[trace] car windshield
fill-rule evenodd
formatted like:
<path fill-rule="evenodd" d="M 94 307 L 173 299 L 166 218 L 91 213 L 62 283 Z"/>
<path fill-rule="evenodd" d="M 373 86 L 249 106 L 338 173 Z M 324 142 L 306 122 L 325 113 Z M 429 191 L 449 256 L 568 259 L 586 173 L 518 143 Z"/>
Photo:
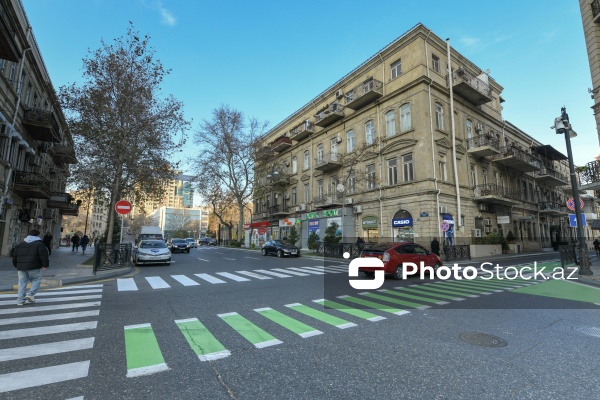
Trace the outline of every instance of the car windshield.
<path fill-rule="evenodd" d="M 185 240 L 189 242 L 195 242 L 195 239 L 191 238 L 186 238 Z"/>
<path fill-rule="evenodd" d="M 185 244 L 187 243 L 186 240 L 180 239 L 173 239 L 172 242 L 174 244 Z"/>
<path fill-rule="evenodd" d="M 141 242 L 139 247 L 142 248 L 165 248 L 166 246 L 166 244 L 162 241 L 157 241 L 143 241 Z"/>

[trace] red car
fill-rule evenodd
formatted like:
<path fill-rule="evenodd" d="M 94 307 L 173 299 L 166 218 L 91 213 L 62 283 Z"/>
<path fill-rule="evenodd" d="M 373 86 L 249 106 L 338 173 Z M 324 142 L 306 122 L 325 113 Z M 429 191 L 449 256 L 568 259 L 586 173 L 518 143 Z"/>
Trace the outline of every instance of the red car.
<path fill-rule="evenodd" d="M 435 254 L 418 244 L 411 242 L 401 242 L 399 243 L 380 243 L 365 249 L 361 252 L 361 257 L 373 257 L 378 258 L 383 261 L 385 274 L 391 274 L 394 279 L 402 279 L 403 263 L 408 262 L 416 264 L 419 269 L 415 274 L 420 274 L 420 262 L 425 263 L 422 265 L 432 267 L 436 269 L 442 265 L 442 260 Z M 362 267 L 358 269 L 370 277 L 374 276 L 374 271 L 378 268 L 370 267 Z"/>

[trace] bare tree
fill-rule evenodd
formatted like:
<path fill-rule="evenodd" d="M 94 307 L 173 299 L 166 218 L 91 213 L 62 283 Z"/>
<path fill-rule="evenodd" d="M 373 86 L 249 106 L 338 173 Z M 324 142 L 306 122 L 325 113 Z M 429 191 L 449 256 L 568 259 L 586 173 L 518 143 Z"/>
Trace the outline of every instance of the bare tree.
<path fill-rule="evenodd" d="M 201 146 L 201 150 L 196 160 L 198 180 L 198 191 L 206 202 L 213 205 L 213 211 L 219 211 L 230 198 L 239 211 L 238 222 L 238 238 L 241 238 L 244 221 L 244 207 L 251 201 L 253 192 L 254 146 L 257 140 L 266 130 L 267 123 L 261 123 L 253 118 L 246 120 L 241 112 L 231 108 L 227 105 L 223 105 L 219 108 L 214 110 L 212 119 L 203 121 L 195 137 L 195 142 Z"/>
<path fill-rule="evenodd" d="M 166 230 L 184 230 L 191 221 L 191 217 L 185 213 L 185 209 L 173 209 L 168 215 Z"/>
<path fill-rule="evenodd" d="M 100 190 L 105 190 L 110 196 L 107 242 L 111 244 L 115 220 L 114 205 L 119 198 L 127 198 L 135 204 L 144 195 L 155 195 L 160 198 L 164 180 L 170 179 L 171 172 L 178 167 L 168 160 L 175 149 L 183 145 L 183 141 L 178 143 L 174 138 L 188 125 L 183 116 L 182 104 L 171 96 L 161 99 L 160 87 L 165 76 L 169 73 L 155 57 L 155 51 L 149 47 L 149 36 L 140 37 L 130 24 L 126 36 L 115 39 L 111 45 L 103 41 L 101 48 L 90 53 L 83 61 L 85 83 L 80 86 L 75 85 L 61 87 L 60 99 L 73 133 L 79 163 L 74 166 L 73 174 L 76 183 L 88 188 L 91 181 Z"/>

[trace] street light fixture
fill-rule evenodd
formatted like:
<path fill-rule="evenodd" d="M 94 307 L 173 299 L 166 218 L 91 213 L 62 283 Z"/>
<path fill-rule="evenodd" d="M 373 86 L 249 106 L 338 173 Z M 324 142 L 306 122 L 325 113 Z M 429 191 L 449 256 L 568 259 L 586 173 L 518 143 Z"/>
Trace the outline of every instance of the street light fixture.
<path fill-rule="evenodd" d="M 580 262 L 579 275 L 591 275 L 593 274 L 590 268 L 590 263 L 586 247 L 583 231 L 582 220 L 578 190 L 578 184 L 576 178 L 570 139 L 571 137 L 575 137 L 578 135 L 573 131 L 569 122 L 569 118 L 565 107 L 561 107 L 561 117 L 555 118 L 553 129 L 555 129 L 557 134 L 564 134 L 565 136 L 570 173 L 570 177 L 575 208 L 577 227 L 577 233 L 579 244 Z"/>

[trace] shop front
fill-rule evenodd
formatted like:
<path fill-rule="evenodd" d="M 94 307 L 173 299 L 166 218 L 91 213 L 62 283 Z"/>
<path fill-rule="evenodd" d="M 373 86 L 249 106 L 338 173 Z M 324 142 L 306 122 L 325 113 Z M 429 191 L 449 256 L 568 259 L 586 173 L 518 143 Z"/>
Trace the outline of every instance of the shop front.
<path fill-rule="evenodd" d="M 408 211 L 402 209 L 396 212 L 392 220 L 392 236 L 395 242 L 406 241 L 413 242 L 415 237 L 414 233 L 413 220 L 412 214 Z"/>
<path fill-rule="evenodd" d="M 279 234 L 277 238 L 278 239 L 290 238 L 292 227 L 295 227 L 297 236 L 301 238 L 301 220 L 296 218 L 287 218 L 279 220 Z"/>
<path fill-rule="evenodd" d="M 443 215 L 442 213 L 442 222 L 446 227 L 447 225 L 447 230 L 445 231 L 443 236 L 445 244 L 449 246 L 453 246 L 454 244 L 454 225 L 455 225 L 453 217 L 451 214 L 444 213 Z"/>
<path fill-rule="evenodd" d="M 268 221 L 262 221 L 260 222 L 256 222 L 249 224 L 244 224 L 244 229 L 246 234 L 245 245 L 247 247 L 252 247 L 253 244 L 256 247 L 261 247 L 268 238 L 268 230 L 270 229 L 271 223 Z"/>
<path fill-rule="evenodd" d="M 318 235 L 320 242 L 324 239 L 326 229 L 334 223 L 338 225 L 335 235 L 342 237 L 342 241 L 345 236 L 354 235 L 353 216 L 352 210 L 350 209 L 338 208 L 340 209 L 321 210 L 323 211 L 305 213 L 301 215 L 301 220 L 302 232 L 301 236 L 303 248 L 308 248 L 308 238 L 311 233 Z"/>
<path fill-rule="evenodd" d="M 366 216 L 362 218 L 362 232 L 363 230 L 362 236 L 364 241 L 368 243 L 377 243 L 379 240 L 379 219 L 374 216 Z"/>

